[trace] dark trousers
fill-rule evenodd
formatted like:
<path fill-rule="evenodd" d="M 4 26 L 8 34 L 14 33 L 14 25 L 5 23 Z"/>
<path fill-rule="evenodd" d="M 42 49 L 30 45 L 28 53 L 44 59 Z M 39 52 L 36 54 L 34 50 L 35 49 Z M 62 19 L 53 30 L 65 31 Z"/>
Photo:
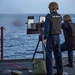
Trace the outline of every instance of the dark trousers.
<path fill-rule="evenodd" d="M 58 74 L 62 74 L 63 70 L 62 62 L 62 58 L 60 49 L 60 45 L 59 41 L 60 43 L 59 36 L 57 35 L 55 36 L 49 36 L 47 40 L 46 47 L 46 65 L 47 71 L 47 75 L 53 75 L 53 71 L 52 60 L 52 50 L 54 52 L 55 60 L 57 68 L 57 72 Z"/>
<path fill-rule="evenodd" d="M 68 62 L 72 64 L 73 64 L 73 52 L 71 48 L 70 49 L 68 45 L 67 47 L 67 44 L 65 42 L 61 44 L 61 52 L 66 51 L 68 51 Z"/>

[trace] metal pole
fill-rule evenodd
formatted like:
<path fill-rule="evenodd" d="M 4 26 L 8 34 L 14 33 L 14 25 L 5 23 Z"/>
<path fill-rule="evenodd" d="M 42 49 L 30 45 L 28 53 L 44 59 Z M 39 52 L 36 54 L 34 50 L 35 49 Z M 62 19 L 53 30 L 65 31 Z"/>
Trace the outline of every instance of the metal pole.
<path fill-rule="evenodd" d="M 3 60 L 3 27 L 1 27 L 1 60 Z"/>

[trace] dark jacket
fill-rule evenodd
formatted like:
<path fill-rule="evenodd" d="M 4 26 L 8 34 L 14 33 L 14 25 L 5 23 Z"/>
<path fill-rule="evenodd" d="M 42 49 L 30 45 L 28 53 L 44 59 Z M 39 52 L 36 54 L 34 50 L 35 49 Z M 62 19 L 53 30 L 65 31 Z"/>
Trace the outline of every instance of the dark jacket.
<path fill-rule="evenodd" d="M 75 49 L 75 36 L 71 36 L 71 30 L 69 24 L 71 21 L 67 21 L 67 22 L 62 23 L 62 27 L 65 40 L 65 42 L 69 48 L 74 49 Z"/>

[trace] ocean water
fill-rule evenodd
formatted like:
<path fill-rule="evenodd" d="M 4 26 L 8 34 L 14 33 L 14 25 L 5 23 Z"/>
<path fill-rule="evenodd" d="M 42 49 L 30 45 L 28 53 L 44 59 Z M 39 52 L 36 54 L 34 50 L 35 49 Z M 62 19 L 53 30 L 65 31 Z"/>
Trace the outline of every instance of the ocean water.
<path fill-rule="evenodd" d="M 32 58 L 33 54 L 37 44 L 38 40 L 38 38 L 39 34 L 27 34 L 27 24 L 25 24 L 27 21 L 27 17 L 30 16 L 34 16 L 34 22 L 39 22 L 39 16 L 44 15 L 46 14 L 0 14 L 0 28 L 2 25 L 5 29 L 4 30 L 4 59 L 21 59 Z M 60 36 L 60 43 L 64 42 L 64 39 L 63 32 Z M 75 21 L 75 14 L 70 14 L 73 20 L 74 23 Z M 35 58 L 36 57 L 37 58 L 42 57 L 42 54 L 36 54 Z M 41 41 L 38 48 L 39 51 L 40 49 L 41 51 L 42 47 Z M 66 57 L 67 56 L 67 52 L 63 52 L 63 54 L 62 55 Z M 19 23 L 15 24 L 16 21 L 19 21 Z M 62 16 L 64 15 L 63 13 Z M 75 56 L 75 51 L 74 54 Z"/>

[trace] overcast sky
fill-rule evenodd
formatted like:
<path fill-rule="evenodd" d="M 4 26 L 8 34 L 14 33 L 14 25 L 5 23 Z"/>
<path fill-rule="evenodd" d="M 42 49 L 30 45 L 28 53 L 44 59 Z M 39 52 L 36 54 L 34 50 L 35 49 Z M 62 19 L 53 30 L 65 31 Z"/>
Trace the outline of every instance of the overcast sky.
<path fill-rule="evenodd" d="M 43 13 L 41 14 L 45 13 L 49 13 L 49 11 L 48 6 L 50 2 L 54 2 L 53 1 L 58 3 L 59 7 L 59 8 L 58 12 L 62 14 L 66 13 L 71 14 L 75 14 L 75 0 L 0 0 L 0 14 L 29 14 L 30 12 L 30 14 L 34 13 L 32 14 L 36 13 L 34 14 L 39 13 Z"/>

